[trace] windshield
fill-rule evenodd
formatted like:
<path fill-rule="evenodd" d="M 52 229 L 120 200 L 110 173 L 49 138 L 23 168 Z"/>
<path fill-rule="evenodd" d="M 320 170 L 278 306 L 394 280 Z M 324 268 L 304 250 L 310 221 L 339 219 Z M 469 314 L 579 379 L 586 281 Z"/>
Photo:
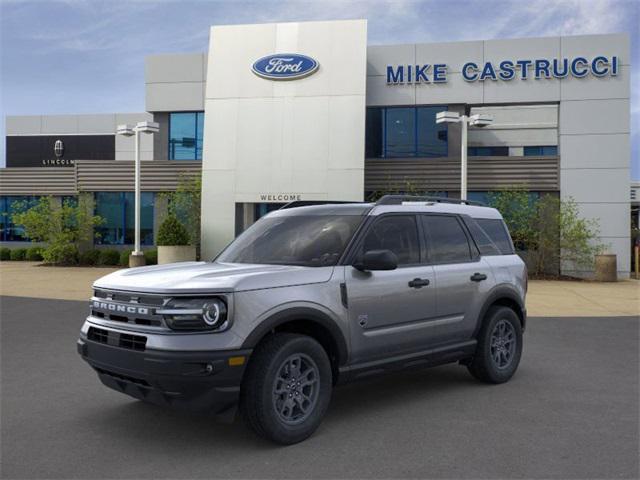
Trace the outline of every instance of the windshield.
<path fill-rule="evenodd" d="M 364 217 L 357 215 L 312 215 L 304 216 L 283 216 L 265 217 L 254 224 L 235 240 L 215 261 L 233 263 L 296 265 L 312 267 L 331 266 L 335 265 Z"/>

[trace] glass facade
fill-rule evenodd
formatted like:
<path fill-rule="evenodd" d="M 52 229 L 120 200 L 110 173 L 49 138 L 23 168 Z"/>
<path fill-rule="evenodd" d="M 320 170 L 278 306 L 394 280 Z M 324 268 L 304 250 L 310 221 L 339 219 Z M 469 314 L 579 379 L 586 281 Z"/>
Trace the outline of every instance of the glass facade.
<path fill-rule="evenodd" d="M 558 156 L 558 146 L 526 146 L 523 148 L 524 156 Z"/>
<path fill-rule="evenodd" d="M 428 158 L 447 157 L 448 153 L 447 124 L 436 124 L 435 119 L 437 113 L 447 109 L 439 105 L 438 107 L 372 107 L 367 109 L 366 120 L 366 158 L 379 158 L 412 157 Z"/>
<path fill-rule="evenodd" d="M 134 207 L 135 203 L 134 192 L 96 192 L 95 197 L 95 214 L 103 218 L 104 223 L 95 229 L 97 235 L 94 243 L 106 245 L 125 245 L 134 243 L 134 224 L 135 218 Z M 146 245 L 153 245 L 154 193 L 150 192 L 141 192 L 141 244 Z"/>
<path fill-rule="evenodd" d="M 24 234 L 24 229 L 20 226 L 13 223 L 11 219 L 12 215 L 25 208 L 29 208 L 35 205 L 40 198 L 36 196 L 0 196 L 0 241 L 7 242 L 16 241 L 30 241 Z"/>
<path fill-rule="evenodd" d="M 469 191 L 467 194 L 467 199 L 471 201 L 481 202 L 487 205 L 491 205 L 491 192 L 485 191 Z M 529 198 L 531 202 L 537 201 L 540 197 L 540 192 L 533 191 L 528 192 Z"/>
<path fill-rule="evenodd" d="M 169 114 L 169 137 L 168 154 L 169 160 L 201 160 L 202 156 L 203 134 L 204 112 L 175 112 Z"/>
<path fill-rule="evenodd" d="M 496 146 L 488 147 L 482 146 L 484 147 L 468 147 L 468 156 L 509 156 L 509 147 L 505 146 Z"/>

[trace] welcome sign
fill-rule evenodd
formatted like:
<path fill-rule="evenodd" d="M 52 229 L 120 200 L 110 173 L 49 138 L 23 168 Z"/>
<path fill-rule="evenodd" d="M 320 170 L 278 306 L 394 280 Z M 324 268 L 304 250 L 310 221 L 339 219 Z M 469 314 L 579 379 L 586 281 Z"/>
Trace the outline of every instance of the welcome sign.
<path fill-rule="evenodd" d="M 474 62 L 467 62 L 463 64 L 461 72 L 464 80 L 468 82 L 485 81 L 508 81 L 515 80 L 563 78 L 570 76 L 577 78 L 583 78 L 588 76 L 603 77 L 618 75 L 620 62 L 618 56 L 607 57 L 601 55 L 589 59 L 581 56 L 571 58 L 553 59 L 544 59 L 504 60 L 496 63 L 488 62 L 481 64 Z M 393 65 L 388 65 L 386 69 L 386 83 L 392 85 L 403 84 L 444 83 L 448 81 L 447 74 L 448 68 L 447 64 Z"/>

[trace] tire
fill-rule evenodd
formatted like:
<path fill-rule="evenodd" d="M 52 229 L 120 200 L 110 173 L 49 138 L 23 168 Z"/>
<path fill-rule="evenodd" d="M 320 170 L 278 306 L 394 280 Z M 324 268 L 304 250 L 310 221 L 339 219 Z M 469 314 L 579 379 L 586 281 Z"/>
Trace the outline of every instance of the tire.
<path fill-rule="evenodd" d="M 496 306 L 489 309 L 477 338 L 478 343 L 475 355 L 468 367 L 469 372 L 477 379 L 487 383 L 498 384 L 506 382 L 515 374 L 520 361 L 523 345 L 521 324 L 518 315 L 509 307 Z"/>
<path fill-rule="evenodd" d="M 328 408 L 332 390 L 332 371 L 330 361 L 323 347 L 311 337 L 290 333 L 277 333 L 262 341 L 253 353 L 242 384 L 240 399 L 240 411 L 247 425 L 259 435 L 274 442 L 285 445 L 301 442 L 313 434 L 321 422 Z"/>

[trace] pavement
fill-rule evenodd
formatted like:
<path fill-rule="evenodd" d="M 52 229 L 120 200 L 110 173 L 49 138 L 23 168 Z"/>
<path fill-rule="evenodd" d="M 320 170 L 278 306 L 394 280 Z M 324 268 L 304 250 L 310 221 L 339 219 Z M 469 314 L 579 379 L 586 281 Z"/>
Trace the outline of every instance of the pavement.
<path fill-rule="evenodd" d="M 628 280 L 612 283 L 602 283 L 583 281 L 549 281 L 531 280 L 527 297 L 527 308 L 530 316 L 592 317 L 597 316 L 624 316 L 633 315 L 640 316 L 640 280 Z M 91 285 L 97 279 L 119 268 L 71 267 L 55 267 L 43 266 L 36 262 L 0 262 L 0 295 L 71 300 L 88 300 L 92 294 Z"/>
<path fill-rule="evenodd" d="M 231 425 L 216 424 L 211 418 L 150 406 L 103 387 L 89 367 L 76 355 L 75 342 L 87 308 L 86 302 L 9 297 L 0 298 L 1 421 L 1 478 L 478 478 L 639 478 L 639 321 L 637 317 L 557 318 L 530 318 L 525 336 L 525 348 L 519 372 L 508 384 L 488 386 L 473 380 L 463 367 L 453 365 L 386 376 L 336 388 L 327 417 L 314 436 L 303 443 L 283 448 L 257 438 L 239 422 Z"/>

